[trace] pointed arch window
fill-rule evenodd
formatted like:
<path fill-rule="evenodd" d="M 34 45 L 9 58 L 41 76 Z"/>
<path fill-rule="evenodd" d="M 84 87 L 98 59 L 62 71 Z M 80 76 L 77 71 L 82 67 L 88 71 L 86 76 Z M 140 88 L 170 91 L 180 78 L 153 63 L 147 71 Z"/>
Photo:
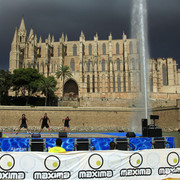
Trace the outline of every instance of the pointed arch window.
<path fill-rule="evenodd" d="M 123 79 L 123 91 L 126 92 L 126 79 L 124 74 Z"/>
<path fill-rule="evenodd" d="M 92 87 L 93 85 L 92 90 L 94 93 L 95 91 L 95 76 L 93 74 L 92 81 Z"/>
<path fill-rule="evenodd" d="M 165 64 L 162 65 L 163 77 L 163 85 L 167 85 L 167 73 Z"/>
<path fill-rule="evenodd" d="M 121 60 L 117 59 L 117 70 L 120 71 L 120 61 Z"/>
<path fill-rule="evenodd" d="M 133 57 L 131 60 L 131 69 L 134 70 L 135 70 L 135 59 Z"/>
<path fill-rule="evenodd" d="M 75 43 L 73 46 L 73 56 L 77 56 L 77 45 Z"/>
<path fill-rule="evenodd" d="M 113 77 L 113 92 L 115 92 L 115 74 Z"/>
<path fill-rule="evenodd" d="M 120 80 L 120 76 L 118 75 L 117 79 L 118 91 L 119 92 L 121 92 L 121 87 Z"/>
<path fill-rule="evenodd" d="M 90 77 L 91 76 L 87 75 L 87 91 L 89 94 L 90 90 Z"/>
<path fill-rule="evenodd" d="M 58 56 L 60 56 L 60 47 L 58 47 Z"/>
<path fill-rule="evenodd" d="M 72 71 L 75 71 L 75 66 L 74 59 L 71 59 L 71 61 L 70 66 Z"/>
<path fill-rule="evenodd" d="M 150 87 L 150 92 L 154 91 L 153 90 L 153 79 L 151 75 L 149 81 L 151 82 L 149 83 Z"/>
<path fill-rule="evenodd" d="M 92 46 L 93 45 L 89 44 L 89 55 L 92 55 Z"/>
<path fill-rule="evenodd" d="M 119 43 L 117 43 L 116 46 L 116 54 L 119 54 Z"/>
<path fill-rule="evenodd" d="M 105 60 L 102 60 L 102 71 L 105 71 Z"/>
<path fill-rule="evenodd" d="M 90 72 L 90 63 L 91 65 L 90 60 L 88 60 L 87 65 L 87 71 Z"/>
<path fill-rule="evenodd" d="M 31 68 L 31 65 L 28 61 L 28 68 Z"/>
<path fill-rule="evenodd" d="M 131 41 L 129 45 L 130 50 L 130 54 L 133 54 L 133 43 Z"/>
<path fill-rule="evenodd" d="M 106 46 L 104 42 L 102 46 L 103 51 L 103 55 L 106 55 Z"/>

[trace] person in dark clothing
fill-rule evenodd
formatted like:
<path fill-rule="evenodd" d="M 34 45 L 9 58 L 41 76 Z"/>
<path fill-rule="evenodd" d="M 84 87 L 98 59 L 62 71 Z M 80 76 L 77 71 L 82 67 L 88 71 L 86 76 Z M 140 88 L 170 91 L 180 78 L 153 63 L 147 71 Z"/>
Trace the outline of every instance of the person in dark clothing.
<path fill-rule="evenodd" d="M 26 114 L 22 114 L 22 118 L 19 119 L 19 123 L 21 120 L 21 124 L 16 134 L 16 136 L 19 132 L 21 128 L 26 128 L 29 134 L 31 134 L 29 130 L 28 131 L 28 127 L 27 124 L 28 120 L 25 115 Z"/>
<path fill-rule="evenodd" d="M 109 145 L 110 145 L 110 150 L 114 150 L 116 147 L 116 145 L 114 141 L 111 141 Z"/>
<path fill-rule="evenodd" d="M 69 122 L 71 119 L 67 116 L 66 118 L 61 121 L 64 123 L 64 131 L 65 131 L 67 127 L 69 133 L 70 135 L 70 129 Z"/>
<path fill-rule="evenodd" d="M 51 131 L 49 127 L 48 120 L 50 124 L 50 120 L 48 116 L 47 117 L 47 113 L 45 113 L 43 117 L 40 119 L 40 124 L 42 120 L 41 129 L 39 131 L 40 134 L 41 132 L 44 127 L 48 128 L 48 129 L 51 135 Z"/>

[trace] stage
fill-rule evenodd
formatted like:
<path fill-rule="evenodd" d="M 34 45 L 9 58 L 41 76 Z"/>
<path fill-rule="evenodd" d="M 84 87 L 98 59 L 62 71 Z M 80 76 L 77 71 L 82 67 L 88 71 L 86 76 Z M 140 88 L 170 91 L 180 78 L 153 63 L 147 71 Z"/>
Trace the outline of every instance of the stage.
<path fill-rule="evenodd" d="M 84 139 L 89 141 L 89 150 L 109 150 L 109 143 L 112 141 L 118 142 L 120 140 L 127 141 L 128 146 L 127 150 L 132 151 L 134 151 L 153 148 L 154 138 L 148 137 L 142 137 L 141 134 L 136 134 L 136 137 L 134 137 L 126 138 L 126 133 L 124 132 L 108 132 L 110 133 L 104 132 L 83 132 L 79 133 L 74 133 L 68 134 L 67 138 L 62 138 L 63 144 L 62 142 L 62 147 L 66 149 L 66 151 L 74 151 L 78 140 L 84 138 Z M 13 133 L 3 133 L 2 139 L 1 137 L 0 139 L 1 151 L 13 152 L 11 151 L 17 152 L 30 151 L 30 145 L 33 140 L 33 139 L 37 139 L 37 138 L 31 138 L 31 135 L 26 133 L 21 133 L 17 135 Z M 52 136 L 48 133 L 41 133 L 41 138 L 38 138 L 39 139 L 39 140 L 44 142 L 44 151 L 48 151 L 48 149 L 54 146 L 55 146 L 55 142 L 58 137 L 59 133 L 52 133 Z M 164 137 L 164 140 L 165 148 L 173 148 L 175 147 L 174 138 L 175 137 Z"/>

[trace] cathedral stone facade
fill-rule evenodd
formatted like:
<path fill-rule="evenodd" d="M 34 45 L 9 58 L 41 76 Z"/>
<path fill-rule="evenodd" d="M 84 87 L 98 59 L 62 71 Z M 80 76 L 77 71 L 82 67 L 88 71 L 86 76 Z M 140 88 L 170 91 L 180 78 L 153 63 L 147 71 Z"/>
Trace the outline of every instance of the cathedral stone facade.
<path fill-rule="evenodd" d="M 9 65 L 9 71 L 13 72 L 14 69 L 32 67 L 30 68 L 35 68 L 42 74 L 47 77 L 50 76 L 55 76 L 55 74 L 61 65 L 65 65 L 69 66 L 73 76 L 69 79 L 65 79 L 64 92 L 65 96 L 68 98 L 86 99 L 86 106 L 87 104 L 87 99 L 90 101 L 94 101 L 98 102 L 98 99 L 111 99 L 111 98 L 124 100 L 134 98 L 137 96 L 140 90 L 141 79 L 140 70 L 140 64 L 138 60 L 138 56 L 137 39 L 128 39 L 126 35 L 123 32 L 122 39 L 113 39 L 111 33 L 107 40 L 98 40 L 98 34 L 94 35 L 94 40 L 86 40 L 83 32 L 80 33 L 79 41 L 69 41 L 67 35 L 62 34 L 59 41 L 55 41 L 54 36 L 49 35 L 43 43 L 41 36 L 38 39 L 32 28 L 28 35 L 25 26 L 24 19 L 22 19 L 19 29 L 16 28 L 11 46 Z M 150 69 L 149 86 L 148 88 L 153 98 L 161 98 L 161 95 L 174 94 L 180 93 L 180 70 L 177 70 L 176 60 L 172 58 L 149 59 Z M 58 86 L 59 88 L 57 92 L 58 97 L 62 97 L 62 83 L 61 79 L 58 79 Z"/>

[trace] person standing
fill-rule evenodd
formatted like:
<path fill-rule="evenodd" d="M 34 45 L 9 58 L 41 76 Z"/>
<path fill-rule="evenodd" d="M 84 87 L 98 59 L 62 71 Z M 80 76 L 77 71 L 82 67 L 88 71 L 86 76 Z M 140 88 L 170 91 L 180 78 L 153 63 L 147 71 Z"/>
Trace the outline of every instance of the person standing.
<path fill-rule="evenodd" d="M 39 122 L 41 123 L 42 120 L 41 129 L 39 131 L 40 134 L 42 130 L 45 126 L 49 131 L 51 136 L 51 131 L 49 127 L 50 121 L 49 117 L 48 117 L 46 112 L 42 118 L 41 118 Z M 49 125 L 48 123 L 49 120 Z"/>
<path fill-rule="evenodd" d="M 69 117 L 68 115 L 66 118 L 61 121 L 64 122 L 64 132 L 66 129 L 66 127 L 70 135 L 70 129 L 69 122 L 71 119 Z"/>
<path fill-rule="evenodd" d="M 51 148 L 50 148 L 48 152 L 57 153 L 63 153 L 67 151 L 65 149 L 61 147 L 62 141 L 62 139 L 58 138 L 56 140 L 56 146 Z"/>
<path fill-rule="evenodd" d="M 28 131 L 28 127 L 27 124 L 28 120 L 25 115 L 26 114 L 22 114 L 22 118 L 19 119 L 19 123 L 21 120 L 21 124 L 16 134 L 16 136 L 19 132 L 21 128 L 26 128 L 29 134 L 31 134 L 29 130 Z"/>

